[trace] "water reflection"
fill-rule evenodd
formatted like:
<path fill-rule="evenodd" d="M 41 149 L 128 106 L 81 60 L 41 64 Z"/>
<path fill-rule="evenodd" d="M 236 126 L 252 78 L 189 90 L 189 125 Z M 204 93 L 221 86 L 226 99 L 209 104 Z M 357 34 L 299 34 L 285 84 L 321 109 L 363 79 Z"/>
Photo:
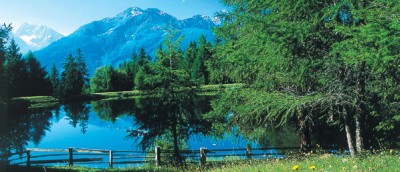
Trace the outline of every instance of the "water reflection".
<path fill-rule="evenodd" d="M 12 153 L 17 152 L 22 152 L 31 140 L 35 144 L 39 144 L 45 136 L 46 132 L 50 129 L 51 125 L 50 119 L 53 115 L 52 110 L 56 108 L 54 107 L 39 108 L 33 109 L 29 109 L 26 104 L 18 104 L 12 103 L 7 106 L 5 105 L 0 105 L 0 157 L 3 162 L 4 162 L 10 157 Z"/>
<path fill-rule="evenodd" d="M 79 123 L 79 126 L 81 129 L 82 134 L 86 133 L 88 127 L 88 123 L 90 108 L 86 103 L 78 102 L 72 102 L 74 103 L 69 103 L 64 105 L 64 110 L 66 113 L 66 115 L 70 121 L 70 124 L 75 128 Z"/>
<path fill-rule="evenodd" d="M 173 149 L 173 162 L 182 162 L 183 158 L 179 150 L 187 148 L 187 142 L 190 136 L 199 133 L 205 135 L 211 131 L 211 122 L 203 119 L 202 115 L 210 110 L 210 101 L 211 97 L 201 96 L 203 97 L 189 97 L 172 100 L 165 100 L 164 98 L 150 99 L 140 99 L 135 102 L 135 109 L 134 113 L 137 129 L 131 130 L 130 129 L 128 137 L 135 138 L 140 138 L 140 144 L 143 149 L 149 148 L 157 142 L 157 146 L 162 146 L 162 149 Z"/>
<path fill-rule="evenodd" d="M 138 99 L 131 99 L 111 100 L 106 100 L 92 101 L 91 103 L 93 110 L 97 115 L 100 118 L 106 121 L 110 121 L 114 123 L 116 121 L 117 117 L 125 115 L 133 115 L 135 107 L 134 106 L 138 103 L 134 103 L 140 101 L 139 97 Z"/>
<path fill-rule="evenodd" d="M 106 125 L 103 121 L 113 123 L 120 119 L 126 122 L 130 122 L 130 127 L 123 129 L 125 133 L 125 137 L 129 138 L 132 144 L 135 140 L 142 150 L 150 148 L 156 144 L 160 146 L 164 149 L 170 149 L 174 150 L 173 158 L 175 162 L 181 161 L 183 157 L 179 154 L 179 150 L 188 148 L 187 143 L 190 136 L 194 134 L 207 134 L 211 129 L 211 122 L 202 119 L 202 115 L 210 110 L 210 101 L 213 97 L 195 97 L 190 96 L 177 100 L 167 100 L 160 98 L 143 98 L 116 100 L 104 100 L 88 102 L 72 102 L 61 105 L 30 109 L 26 104 L 12 104 L 0 106 L 0 155 L 3 162 L 7 160 L 13 152 L 23 152 L 27 146 L 45 146 L 52 148 L 67 144 L 74 146 L 69 140 L 78 140 L 70 138 L 73 135 L 69 128 L 75 128 L 79 129 L 81 134 L 78 139 L 82 139 L 82 137 L 92 137 L 93 133 L 87 134 L 88 132 L 98 130 Z M 58 139 L 63 138 L 59 133 L 68 135 L 68 141 L 64 137 L 65 143 L 59 143 L 55 146 L 54 137 Z M 51 135 L 46 140 L 52 143 L 41 144 L 41 141 L 46 137 L 46 133 Z M 115 144 L 123 143 L 119 140 L 107 139 Z M 99 138 L 93 138 L 93 140 L 99 140 Z M 68 128 L 64 123 L 70 126 Z M 59 128 L 63 128 L 61 132 Z"/>

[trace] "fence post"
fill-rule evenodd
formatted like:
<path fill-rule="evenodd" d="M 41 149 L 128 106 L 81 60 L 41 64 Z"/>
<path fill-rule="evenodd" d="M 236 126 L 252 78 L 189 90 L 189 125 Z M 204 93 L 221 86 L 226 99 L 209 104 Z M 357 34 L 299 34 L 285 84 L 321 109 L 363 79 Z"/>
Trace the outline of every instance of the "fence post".
<path fill-rule="evenodd" d="M 205 166 L 206 162 L 206 154 L 207 148 L 205 148 L 201 147 L 200 150 L 200 168 L 203 168 Z"/>
<path fill-rule="evenodd" d="M 30 152 L 32 151 L 28 150 L 26 151 L 27 159 L 26 163 L 27 167 L 30 167 L 31 166 L 30 157 Z"/>
<path fill-rule="evenodd" d="M 246 156 L 248 159 L 252 159 L 252 149 L 250 144 L 249 143 L 246 147 Z"/>
<path fill-rule="evenodd" d="M 73 166 L 73 148 L 68 148 L 69 154 L 69 166 Z"/>
<path fill-rule="evenodd" d="M 161 147 L 157 146 L 155 148 L 155 156 L 156 166 L 160 166 L 161 165 L 161 161 L 160 158 L 161 160 L 160 154 L 161 156 L 160 152 L 161 154 L 160 148 Z"/>
<path fill-rule="evenodd" d="M 113 168 L 113 152 L 111 149 L 109 152 L 109 168 Z"/>

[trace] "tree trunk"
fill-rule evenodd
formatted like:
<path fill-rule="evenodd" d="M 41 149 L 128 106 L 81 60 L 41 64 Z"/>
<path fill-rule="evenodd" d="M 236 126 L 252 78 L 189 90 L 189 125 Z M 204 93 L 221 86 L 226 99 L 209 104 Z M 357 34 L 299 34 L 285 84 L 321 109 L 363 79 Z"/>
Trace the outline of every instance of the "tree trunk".
<path fill-rule="evenodd" d="M 358 98 L 357 102 L 358 108 L 357 106 L 355 117 L 355 121 L 356 125 L 355 126 L 356 142 L 356 146 L 357 152 L 358 152 L 362 151 L 363 147 L 362 125 L 363 119 L 364 109 L 364 105 L 365 87 L 365 78 L 366 80 L 365 71 L 365 61 L 362 61 L 360 65 L 360 70 L 359 68 L 360 73 L 358 79 Z"/>
<path fill-rule="evenodd" d="M 175 163 L 179 164 L 180 162 L 181 157 L 180 159 L 180 157 L 178 141 L 177 125 L 175 122 L 173 126 L 173 132 L 172 130 L 173 134 L 174 149 L 174 153 Z"/>
<path fill-rule="evenodd" d="M 310 134 L 309 129 L 307 125 L 305 120 L 305 116 L 304 113 L 302 113 L 298 115 L 298 124 L 299 128 L 300 142 L 300 148 L 302 152 L 308 152 L 310 148 L 311 142 Z"/>
<path fill-rule="evenodd" d="M 344 107 L 343 110 L 343 114 L 345 129 L 347 141 L 349 150 L 352 157 L 356 156 L 355 155 L 355 151 L 353 145 L 352 137 L 351 134 L 351 130 L 349 124 L 348 116 L 347 111 Z"/>
<path fill-rule="evenodd" d="M 360 118 L 362 118 L 358 115 L 360 114 L 356 115 L 355 120 L 356 125 L 355 126 L 356 142 L 356 148 L 357 152 L 361 152 L 363 148 L 363 139 L 361 131 L 361 125 Z"/>

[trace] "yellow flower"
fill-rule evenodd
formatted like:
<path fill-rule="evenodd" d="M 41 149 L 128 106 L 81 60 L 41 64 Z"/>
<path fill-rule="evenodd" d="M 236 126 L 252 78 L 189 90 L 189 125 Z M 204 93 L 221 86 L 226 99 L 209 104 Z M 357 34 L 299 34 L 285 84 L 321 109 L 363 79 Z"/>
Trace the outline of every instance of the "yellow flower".
<path fill-rule="evenodd" d="M 316 166 L 314 165 L 313 165 L 309 167 L 309 169 L 314 170 L 315 170 Z"/>
<path fill-rule="evenodd" d="M 393 151 L 393 149 L 390 149 L 390 155 L 392 155 Z"/>
<path fill-rule="evenodd" d="M 346 167 L 342 167 L 342 170 L 345 171 L 346 169 Z"/>
<path fill-rule="evenodd" d="M 354 165 L 353 168 L 357 170 L 358 166 L 356 165 Z"/>
<path fill-rule="evenodd" d="M 298 165 L 294 165 L 292 168 L 292 170 L 296 170 L 297 171 L 299 167 Z"/>

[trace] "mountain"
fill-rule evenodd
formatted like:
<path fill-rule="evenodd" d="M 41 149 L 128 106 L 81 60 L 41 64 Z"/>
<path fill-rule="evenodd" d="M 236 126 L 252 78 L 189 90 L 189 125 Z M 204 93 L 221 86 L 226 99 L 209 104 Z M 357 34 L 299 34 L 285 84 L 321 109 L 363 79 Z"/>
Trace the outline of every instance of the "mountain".
<path fill-rule="evenodd" d="M 150 8 L 145 10 L 138 8 L 130 8 L 114 17 L 106 18 L 101 20 L 92 22 L 81 27 L 72 34 L 57 41 L 45 48 L 34 53 L 37 58 L 49 69 L 54 63 L 60 70 L 66 57 L 70 54 L 74 54 L 79 47 L 85 57 L 89 72 L 92 76 L 96 68 L 105 65 L 117 65 L 124 61 L 131 59 L 132 53 L 137 52 L 142 47 L 154 57 L 155 51 L 163 41 L 166 34 L 166 30 L 171 26 L 178 30 L 177 36 L 184 36 L 182 44 L 183 49 L 192 41 L 197 40 L 200 35 L 204 35 L 209 41 L 214 41 L 214 36 L 211 28 L 216 26 L 210 18 L 206 16 L 197 15 L 189 19 L 179 20 L 174 17 L 155 8 Z"/>
<path fill-rule="evenodd" d="M 26 54 L 29 50 L 34 51 L 41 49 L 47 46 L 65 36 L 57 32 L 52 29 L 45 26 L 40 26 L 23 23 L 15 33 L 12 33 L 11 37 L 13 37 L 19 46 L 22 54 Z"/>

